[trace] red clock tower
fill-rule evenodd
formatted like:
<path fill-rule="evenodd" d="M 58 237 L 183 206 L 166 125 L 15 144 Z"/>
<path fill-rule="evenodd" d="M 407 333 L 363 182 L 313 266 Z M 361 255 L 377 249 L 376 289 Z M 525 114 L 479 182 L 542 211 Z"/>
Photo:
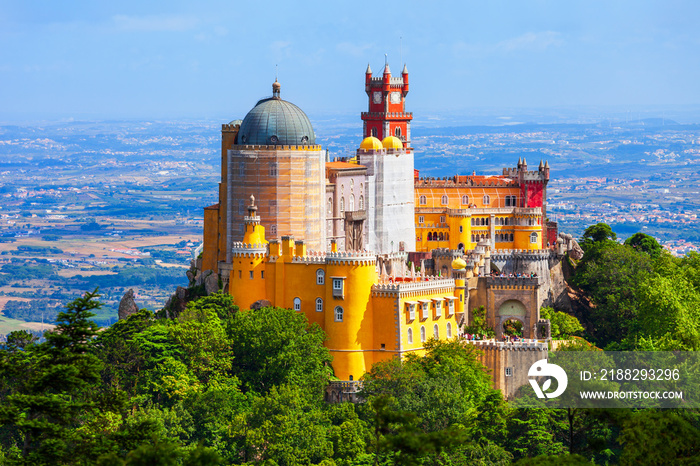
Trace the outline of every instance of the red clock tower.
<path fill-rule="evenodd" d="M 381 140 L 388 136 L 396 136 L 401 140 L 406 150 L 411 150 L 410 141 L 410 123 L 412 119 L 412 113 L 405 111 L 405 98 L 409 91 L 408 72 L 405 64 L 400 77 L 392 77 L 388 63 L 386 63 L 382 77 L 373 77 L 371 69 L 368 64 L 365 79 L 365 90 L 369 99 L 369 107 L 367 112 L 362 112 L 361 117 L 363 121 L 363 137 L 373 136 Z"/>

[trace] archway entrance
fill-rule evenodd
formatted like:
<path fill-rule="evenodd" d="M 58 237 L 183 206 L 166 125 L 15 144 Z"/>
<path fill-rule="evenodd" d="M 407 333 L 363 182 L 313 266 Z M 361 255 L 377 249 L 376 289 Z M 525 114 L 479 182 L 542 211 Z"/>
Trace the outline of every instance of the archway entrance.
<path fill-rule="evenodd" d="M 524 304 L 518 300 L 507 300 L 500 305 L 497 311 L 497 338 L 500 339 L 505 335 L 509 337 L 514 336 L 530 338 L 530 334 L 529 330 L 525 324 L 527 321 L 527 310 Z"/>
<path fill-rule="evenodd" d="M 502 331 L 504 336 L 509 337 L 515 337 L 522 338 L 523 334 L 523 322 L 518 319 L 509 319 L 504 321 L 502 325 Z"/>

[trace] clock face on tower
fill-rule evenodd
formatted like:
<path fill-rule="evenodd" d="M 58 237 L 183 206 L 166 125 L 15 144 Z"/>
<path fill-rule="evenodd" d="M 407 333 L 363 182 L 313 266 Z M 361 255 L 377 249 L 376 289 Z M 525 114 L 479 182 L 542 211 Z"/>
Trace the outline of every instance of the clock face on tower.
<path fill-rule="evenodd" d="M 397 104 L 401 102 L 401 94 L 398 92 L 392 92 L 390 95 L 390 102 L 393 104 Z"/>
<path fill-rule="evenodd" d="M 379 91 L 375 91 L 373 94 L 373 103 L 378 104 L 382 102 L 382 93 Z"/>

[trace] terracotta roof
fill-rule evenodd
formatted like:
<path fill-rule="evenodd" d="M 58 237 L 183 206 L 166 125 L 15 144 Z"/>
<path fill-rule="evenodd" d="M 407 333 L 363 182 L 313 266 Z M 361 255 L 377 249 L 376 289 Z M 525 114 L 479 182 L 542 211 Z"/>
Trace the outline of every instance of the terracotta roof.
<path fill-rule="evenodd" d="M 340 170 L 349 169 L 362 169 L 367 167 L 362 165 L 345 162 L 326 162 L 325 166 L 327 170 L 328 169 Z"/>

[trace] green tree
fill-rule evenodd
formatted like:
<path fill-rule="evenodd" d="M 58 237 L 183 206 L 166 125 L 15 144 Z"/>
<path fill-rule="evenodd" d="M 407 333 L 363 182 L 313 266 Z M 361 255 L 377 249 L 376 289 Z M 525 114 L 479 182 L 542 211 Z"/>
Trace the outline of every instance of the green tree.
<path fill-rule="evenodd" d="M 101 362 L 89 349 L 98 327 L 89 319 L 94 315 L 91 311 L 100 307 L 100 303 L 94 299 L 99 295 L 94 291 L 68 304 L 64 312 L 59 313 L 55 330 L 45 333 L 46 339 L 45 343 L 28 345 L 23 351 L 3 351 L 0 357 L 0 378 L 11 380 L 11 387 L 0 405 L 0 424 L 14 428 L 21 439 L 21 455 L 24 462 L 33 463 L 67 464 L 76 461 L 76 454 L 85 451 L 80 445 L 87 441 L 78 428 L 84 421 L 95 414 L 98 405 L 92 397 L 94 384 L 99 380 Z"/>
<path fill-rule="evenodd" d="M 585 252 L 590 247 L 596 243 L 603 243 L 607 241 L 615 241 L 617 238 L 616 234 L 613 232 L 610 226 L 604 223 L 598 223 L 587 228 L 581 238 L 580 243 Z"/>
<path fill-rule="evenodd" d="M 561 338 L 565 339 L 571 336 L 579 334 L 584 330 L 578 319 L 573 316 L 560 311 L 556 311 L 550 307 L 542 307 L 540 310 L 540 314 L 541 318 L 550 320 L 551 336 L 556 339 Z"/>
<path fill-rule="evenodd" d="M 641 233 L 636 233 L 625 240 L 624 244 L 633 248 L 638 251 L 649 254 L 651 257 L 656 258 L 661 254 L 662 248 L 656 239 L 651 236 Z"/>
<path fill-rule="evenodd" d="M 291 384 L 301 389 L 310 396 L 319 399 L 329 380 L 330 353 L 323 345 L 325 334 L 317 325 L 310 325 L 303 314 L 287 309 L 269 307 L 238 313 L 228 321 L 227 330 L 233 356 L 231 373 L 240 379 L 245 390 L 264 394 L 276 386 Z"/>

